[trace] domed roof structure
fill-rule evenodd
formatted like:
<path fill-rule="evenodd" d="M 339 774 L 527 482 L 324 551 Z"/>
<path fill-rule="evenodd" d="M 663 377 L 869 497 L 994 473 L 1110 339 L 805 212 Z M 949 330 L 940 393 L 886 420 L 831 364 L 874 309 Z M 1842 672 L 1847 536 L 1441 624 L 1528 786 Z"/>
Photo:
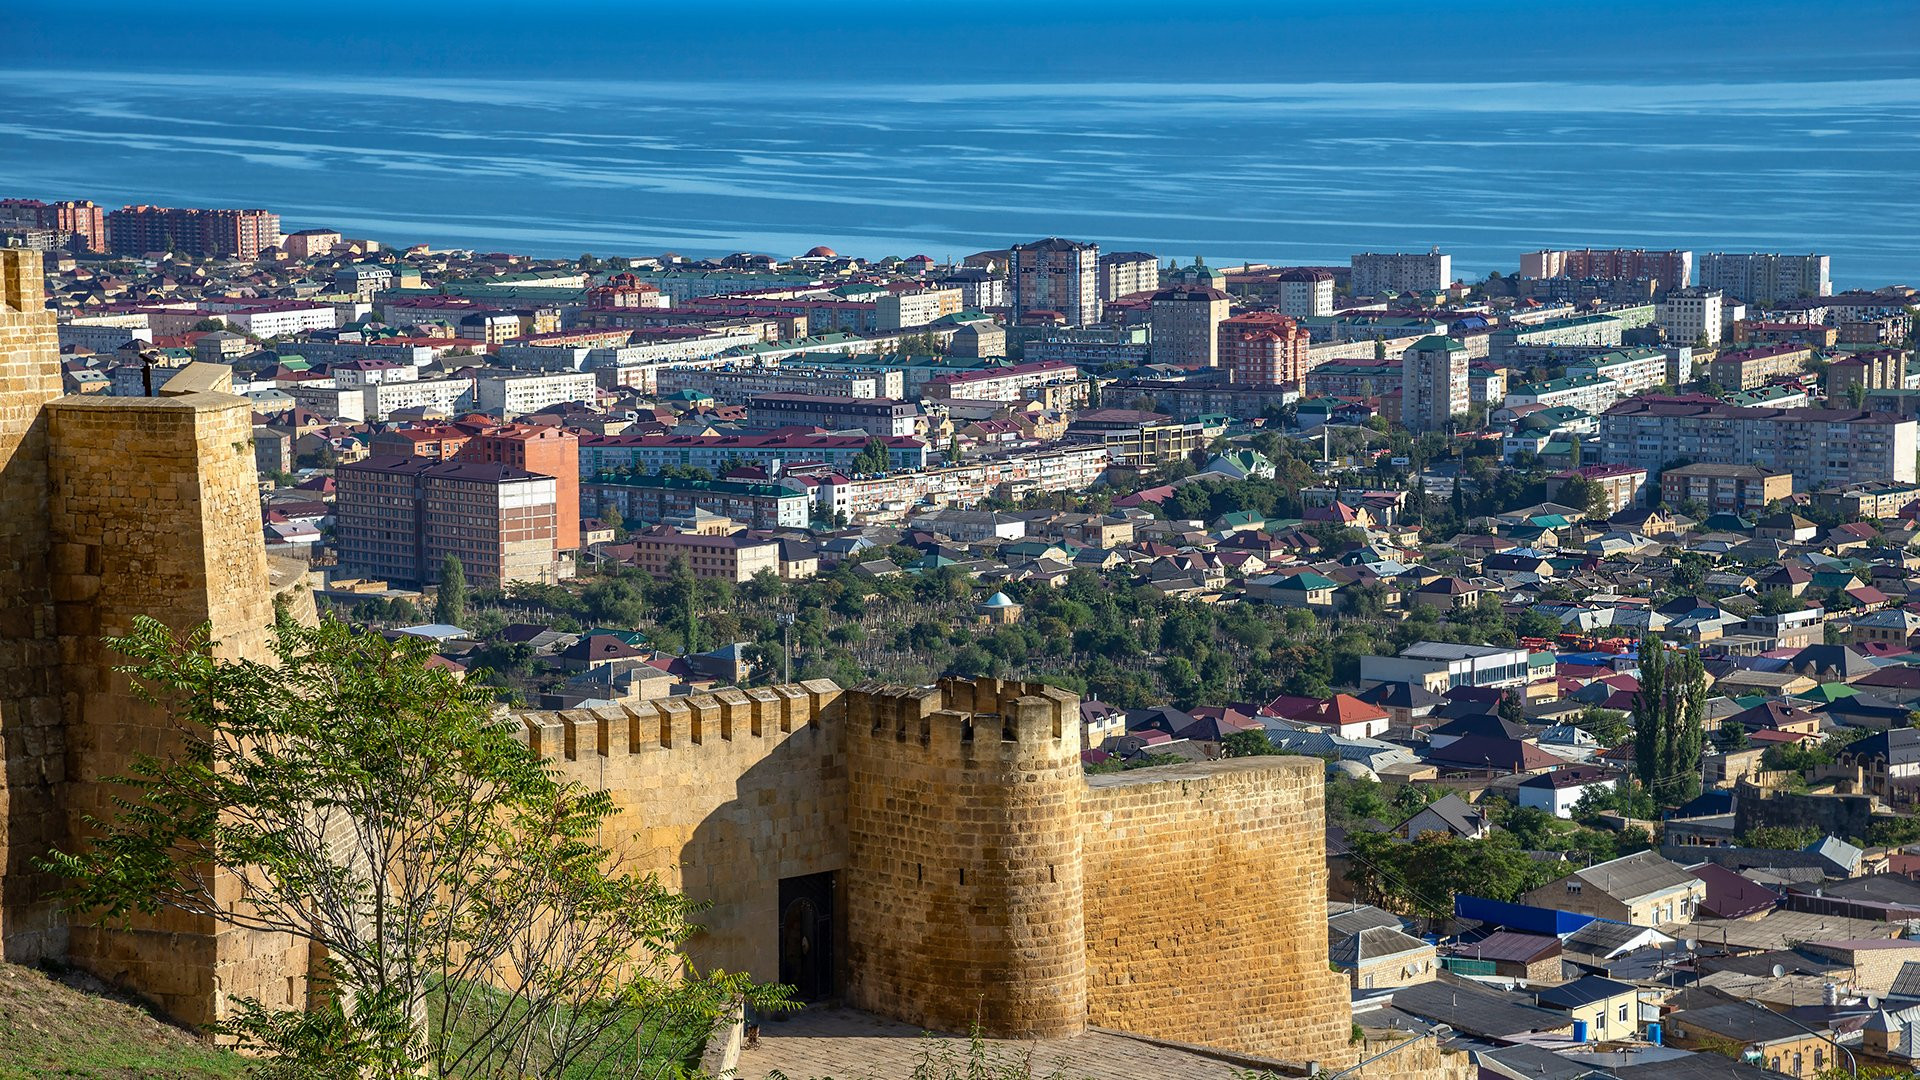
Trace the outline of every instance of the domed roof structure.
<path fill-rule="evenodd" d="M 982 607 L 995 608 L 1013 607 L 1016 603 L 1003 592 L 995 592 L 983 603 Z"/>
<path fill-rule="evenodd" d="M 1330 763 L 1327 770 L 1329 776 L 1335 776 L 1379 782 L 1379 777 L 1373 770 L 1360 762 L 1347 760 L 1341 760 Z"/>
<path fill-rule="evenodd" d="M 808 250 L 803 257 L 808 258 L 819 258 L 832 259 L 838 257 L 837 253 L 829 247 L 823 245 L 819 245 Z"/>

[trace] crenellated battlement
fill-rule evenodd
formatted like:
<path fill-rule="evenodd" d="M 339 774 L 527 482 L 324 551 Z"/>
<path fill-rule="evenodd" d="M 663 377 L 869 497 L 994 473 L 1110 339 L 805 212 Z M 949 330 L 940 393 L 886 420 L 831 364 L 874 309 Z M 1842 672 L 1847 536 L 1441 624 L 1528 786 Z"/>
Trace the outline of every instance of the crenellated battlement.
<path fill-rule="evenodd" d="M 838 717 L 842 690 L 828 679 L 744 690 L 736 688 L 638 703 L 549 711 L 529 711 L 514 713 L 531 747 L 545 758 L 574 761 L 590 756 L 613 757 L 663 749 L 675 750 L 711 744 L 765 740 L 771 746 L 796 731 L 820 727 Z"/>
<path fill-rule="evenodd" d="M 908 687 L 868 683 L 854 690 L 848 720 L 848 736 L 923 748 L 931 760 L 960 762 L 983 758 L 1076 759 L 1080 749 L 1077 697 L 1066 691 L 1042 684 L 985 678 L 971 679 L 949 677 L 932 687 Z"/>

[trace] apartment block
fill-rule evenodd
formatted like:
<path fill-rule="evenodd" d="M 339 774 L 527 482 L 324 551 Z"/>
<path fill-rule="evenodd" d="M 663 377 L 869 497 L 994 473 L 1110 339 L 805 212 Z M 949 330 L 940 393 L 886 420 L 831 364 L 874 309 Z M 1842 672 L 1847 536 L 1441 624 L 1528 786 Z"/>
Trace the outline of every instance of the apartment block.
<path fill-rule="evenodd" d="M 1098 256 L 1099 298 L 1105 302 L 1141 293 L 1156 291 L 1160 284 L 1160 271 L 1157 256 L 1143 252 L 1118 252 Z"/>
<path fill-rule="evenodd" d="M 1793 494 L 1793 475 L 1788 471 L 1751 465 L 1698 463 L 1666 469 L 1660 476 L 1661 496 L 1664 503 L 1672 507 L 1687 502 L 1697 502 L 1711 513 L 1729 512 L 1749 515 Z"/>
<path fill-rule="evenodd" d="M 1622 387 L 1610 379 L 1594 374 L 1570 374 L 1562 378 L 1513 387 L 1506 395 L 1505 403 L 1509 408 L 1520 405 L 1536 404 L 1551 408 L 1563 406 L 1594 414 L 1602 412 L 1626 395 Z"/>
<path fill-rule="evenodd" d="M 1099 322 L 1102 305 L 1099 289 L 1099 250 L 1097 245 L 1052 237 L 1027 244 L 1015 245 L 1009 250 L 1008 297 L 1016 321 L 1031 312 L 1050 311 L 1060 313 L 1071 326 Z"/>
<path fill-rule="evenodd" d="M 1726 388 L 1743 390 L 1755 388 L 1772 379 L 1799 374 L 1813 354 L 1809 347 L 1796 345 L 1772 345 L 1721 353 L 1707 364 L 1708 378 Z"/>
<path fill-rule="evenodd" d="M 1652 348 L 1635 348 L 1603 353 L 1567 364 L 1567 376 L 1595 376 L 1609 380 L 1618 385 L 1622 396 L 1633 396 L 1654 390 L 1670 380 L 1672 359 L 1667 352 Z"/>
<path fill-rule="evenodd" d="M 655 578 L 670 577 L 677 559 L 685 558 L 695 578 L 716 579 L 744 584 L 763 570 L 778 575 L 780 570 L 780 546 L 777 541 L 756 539 L 743 532 L 729 535 L 703 535 L 677 532 L 663 528 L 632 535 L 627 544 L 633 549 L 629 562 Z"/>
<path fill-rule="evenodd" d="M 579 435 L 560 427 L 519 424 L 506 424 L 485 428 L 475 433 L 459 449 L 455 457 L 466 462 L 506 465 L 511 468 L 554 478 L 557 507 L 555 547 L 564 552 L 580 548 Z"/>
<path fill-rule="evenodd" d="M 1657 469 L 1680 458 L 1699 463 L 1763 466 L 1792 473 L 1794 490 L 1810 490 L 1830 485 L 1881 480 L 1912 482 L 1916 478 L 1916 433 L 1920 422 L 1887 414 L 1840 408 L 1748 408 L 1675 399 L 1639 398 L 1621 402 L 1601 416 L 1600 430 L 1606 462 Z"/>
<path fill-rule="evenodd" d="M 1675 290 L 1667 295 L 1660 304 L 1657 321 L 1667 341 L 1685 345 L 1717 345 L 1722 339 L 1725 327 L 1724 314 L 1725 294 L 1719 289 L 1701 287 Z"/>
<path fill-rule="evenodd" d="M 1311 334 L 1290 316 L 1272 312 L 1252 312 L 1226 319 L 1218 327 L 1219 366 L 1226 368 L 1231 383 L 1258 386 L 1272 386 L 1301 383 L 1312 366 L 1308 361 Z"/>
<path fill-rule="evenodd" d="M 629 527 L 657 524 L 691 515 L 697 510 L 718 514 L 757 529 L 806 528 L 811 518 L 813 495 L 802 488 L 765 483 L 655 476 L 600 476 L 580 485 L 581 505 L 603 517 L 608 507 L 616 508 Z"/>
<path fill-rule="evenodd" d="M 1153 362 L 1193 369 L 1219 367 L 1218 337 L 1219 327 L 1228 317 L 1230 306 L 1228 294 L 1218 289 L 1200 285 L 1178 285 L 1154 292 L 1149 305 Z"/>
<path fill-rule="evenodd" d="M 593 403 L 598 399 L 594 374 L 583 372 L 535 372 L 501 369 L 477 369 L 474 374 L 475 401 L 478 410 L 507 419 L 541 410 L 554 405 L 573 402 Z"/>
<path fill-rule="evenodd" d="M 667 466 L 694 467 L 716 472 L 736 464 L 764 467 L 774 472 L 805 465 L 822 465 L 837 469 L 850 469 L 853 461 L 867 449 L 871 436 L 803 434 L 749 436 L 729 435 L 703 435 L 589 434 L 581 437 L 581 475 L 590 477 L 603 472 L 641 468 L 653 473 Z M 926 469 L 929 457 L 927 444 L 917 437 L 895 437 L 883 439 L 892 469 Z"/>
<path fill-rule="evenodd" d="M 1642 249 L 1575 249 L 1571 250 L 1545 250 L 1521 255 L 1520 272 L 1521 277 L 1540 279 L 1563 278 L 1615 281 L 1654 280 L 1661 289 L 1682 288 L 1690 284 L 1694 253 L 1685 250 L 1649 251 Z"/>
<path fill-rule="evenodd" d="M 1451 257 L 1434 248 L 1428 254 L 1388 253 L 1360 253 L 1350 257 L 1351 274 L 1350 287 L 1353 296 L 1360 297 L 1409 292 L 1429 292 L 1447 289 L 1452 283 Z"/>
<path fill-rule="evenodd" d="M 1421 339 L 1408 349 L 1402 360 L 1401 397 L 1401 418 L 1404 425 L 1415 433 L 1444 430 L 1453 415 L 1467 413 L 1472 405 L 1468 376 L 1469 359 L 1465 345 L 1446 337 L 1432 335 Z"/>
<path fill-rule="evenodd" d="M 762 394 L 747 403 L 748 424 L 756 428 L 817 427 L 831 431 L 860 430 L 877 437 L 904 437 L 920 433 L 926 420 L 915 403 L 886 398 L 855 398 L 803 393 Z"/>
<path fill-rule="evenodd" d="M 1906 373 L 1905 353 L 1899 350 L 1888 349 L 1855 353 L 1832 362 L 1826 370 L 1826 393 L 1829 401 L 1836 404 L 1848 403 L 1854 394 L 1877 390 L 1904 388 Z"/>
<path fill-rule="evenodd" d="M 73 245 L 88 252 L 101 253 L 108 251 L 108 237 L 103 209 L 90 201 L 70 200 L 47 203 L 38 199 L 0 199 L 0 228 L 13 228 L 47 230 L 54 234 L 58 247 Z"/>
<path fill-rule="evenodd" d="M 355 573 L 398 582 L 437 584 L 448 553 L 458 557 L 469 584 L 496 589 L 513 582 L 553 582 L 571 574 L 571 561 L 559 558 L 556 546 L 558 513 L 555 479 L 502 465 L 379 456 L 336 469 L 336 541 L 341 565 Z"/>
<path fill-rule="evenodd" d="M 104 216 L 109 250 L 117 254 L 137 255 L 155 251 L 171 251 L 198 257 L 256 259 L 262 249 L 279 245 L 281 237 L 279 215 L 260 209 L 184 209 L 140 205 L 123 207 Z"/>
<path fill-rule="evenodd" d="M 1770 306 L 1781 300 L 1831 295 L 1830 257 L 1825 255 L 1789 255 L 1773 253 L 1707 253 L 1700 260 L 1700 286 L 1717 290 L 1751 304 Z"/>

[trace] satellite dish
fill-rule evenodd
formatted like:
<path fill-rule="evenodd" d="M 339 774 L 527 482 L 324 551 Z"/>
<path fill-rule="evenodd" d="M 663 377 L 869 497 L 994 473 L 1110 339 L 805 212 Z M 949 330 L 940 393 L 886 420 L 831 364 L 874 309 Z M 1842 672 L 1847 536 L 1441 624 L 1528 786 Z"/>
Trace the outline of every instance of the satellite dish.
<path fill-rule="evenodd" d="M 1783 966 L 1779 964 L 1772 965 L 1771 973 L 1774 978 L 1779 978 L 1784 976 L 1785 970 Z"/>
<path fill-rule="evenodd" d="M 1878 996 L 1869 994 L 1865 1000 L 1867 1008 L 1872 1009 L 1877 1009 L 1880 1003 Z"/>
<path fill-rule="evenodd" d="M 1697 946 L 1696 940 L 1692 938 L 1685 938 L 1681 943 L 1684 951 L 1691 952 L 1695 950 Z"/>

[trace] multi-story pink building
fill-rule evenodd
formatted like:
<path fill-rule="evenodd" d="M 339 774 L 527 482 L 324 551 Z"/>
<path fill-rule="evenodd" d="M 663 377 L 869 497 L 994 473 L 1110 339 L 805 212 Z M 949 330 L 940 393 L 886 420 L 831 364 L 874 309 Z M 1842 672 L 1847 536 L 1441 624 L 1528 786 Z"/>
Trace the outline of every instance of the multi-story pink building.
<path fill-rule="evenodd" d="M 1269 386 L 1302 381 L 1308 369 L 1309 332 L 1290 317 L 1271 312 L 1251 312 L 1223 320 L 1218 327 L 1219 365 L 1229 371 L 1230 381 L 1236 384 Z"/>
<path fill-rule="evenodd" d="M 118 254 L 141 254 L 154 251 L 173 251 L 192 256 L 256 259 L 262 249 L 278 246 L 281 238 L 278 215 L 262 209 L 184 209 L 141 205 L 125 207 L 104 216 L 109 249 Z"/>
<path fill-rule="evenodd" d="M 1544 250 L 1521 255 L 1521 277 L 1541 279 L 1550 278 L 1596 279 L 1622 281 L 1654 279 L 1665 289 L 1682 288 L 1688 285 L 1692 273 L 1693 253 L 1685 250 L 1651 251 L 1640 249 L 1581 249 L 1577 250 Z"/>
<path fill-rule="evenodd" d="M 32 199 L 0 199 L 0 224 L 55 230 L 64 237 L 78 237 L 84 250 L 104 253 L 107 249 L 107 234 L 103 209 L 90 201 L 70 200 L 48 203 Z"/>

